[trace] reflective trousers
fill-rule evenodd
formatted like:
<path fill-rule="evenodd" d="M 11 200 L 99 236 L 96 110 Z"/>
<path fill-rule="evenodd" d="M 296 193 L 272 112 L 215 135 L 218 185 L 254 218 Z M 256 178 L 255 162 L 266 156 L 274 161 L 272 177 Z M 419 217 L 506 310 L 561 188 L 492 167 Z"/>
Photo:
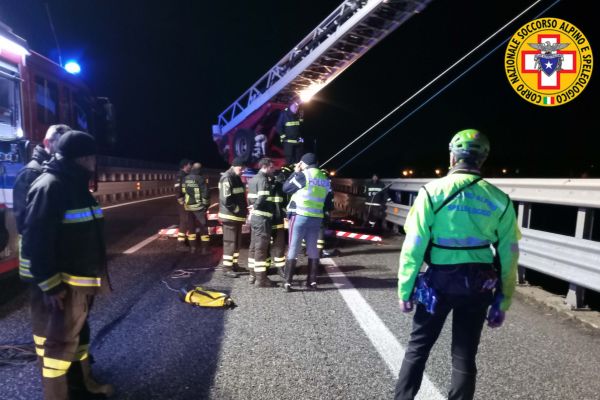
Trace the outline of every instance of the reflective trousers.
<path fill-rule="evenodd" d="M 474 294 L 470 295 L 444 295 L 437 304 L 433 315 L 428 313 L 422 304 L 417 304 L 410 338 L 395 389 L 395 400 L 410 400 L 414 399 L 420 387 L 426 363 L 431 349 L 438 338 L 449 312 L 453 311 L 451 352 L 452 356 L 452 366 L 451 385 L 448 396 L 448 400 L 470 400 L 474 397 L 477 369 L 476 364 L 476 357 L 482 329 L 491 300 L 491 294 Z"/>
<path fill-rule="evenodd" d="M 194 229 L 192 229 L 193 235 L 189 235 L 188 238 L 190 241 L 194 241 L 197 239 L 197 235 L 200 235 L 201 242 L 208 242 L 210 239 L 208 232 L 206 213 L 205 211 L 190 211 L 193 217 L 193 225 Z"/>
<path fill-rule="evenodd" d="M 248 253 L 248 266 L 256 272 L 264 272 L 268 269 L 269 248 L 272 230 L 270 217 L 265 217 L 256 215 L 252 215 L 250 219 L 251 229 L 251 238 Z"/>
<path fill-rule="evenodd" d="M 231 268 L 235 265 L 238 265 L 239 253 L 241 242 L 242 227 L 243 222 L 223 221 L 222 225 L 223 231 L 223 266 L 227 269 Z"/>
<path fill-rule="evenodd" d="M 286 229 L 282 226 L 272 229 L 271 250 L 272 261 L 271 265 L 276 268 L 282 268 L 285 266 L 286 256 L 285 258 L 286 238 Z"/>
<path fill-rule="evenodd" d="M 196 237 L 194 216 L 192 212 L 185 210 L 183 205 L 178 205 L 179 221 L 179 227 L 177 240 L 180 242 L 190 241 L 191 240 L 195 240 Z M 193 235 L 193 239 L 189 236 Z"/>
<path fill-rule="evenodd" d="M 36 351 L 42 370 L 42 380 L 44 400 L 65 400 L 69 398 L 69 385 L 75 382 L 69 382 L 68 373 L 73 364 L 88 358 L 90 331 L 87 319 L 94 295 L 84 294 L 67 286 L 66 296 L 63 300 L 64 310 L 52 310 L 45 304 L 43 292 L 36 286 L 31 286 L 31 305 L 32 327 Z"/>

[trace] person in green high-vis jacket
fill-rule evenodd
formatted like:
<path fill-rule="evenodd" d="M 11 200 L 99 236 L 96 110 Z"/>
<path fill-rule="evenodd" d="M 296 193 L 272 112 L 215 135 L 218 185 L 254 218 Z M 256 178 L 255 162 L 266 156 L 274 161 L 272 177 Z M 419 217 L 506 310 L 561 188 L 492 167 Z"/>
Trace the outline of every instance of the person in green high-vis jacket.
<path fill-rule="evenodd" d="M 398 295 L 402 312 L 413 311 L 413 298 L 418 299 L 411 334 L 396 386 L 395 399 L 414 399 L 419 389 L 428 356 L 440 333 L 449 313 L 453 311 L 452 332 L 452 375 L 448 399 L 473 399 L 476 380 L 476 356 L 482 330 L 487 314 L 488 325 L 493 328 L 501 326 L 514 294 L 519 252 L 518 248 L 519 232 L 514 208 L 509 196 L 493 185 L 481 178 L 480 170 L 489 153 L 490 147 L 488 139 L 477 130 L 467 129 L 457 133 L 450 142 L 450 170 L 447 176 L 430 182 L 421 188 L 409 212 L 404 228 L 406 235 L 402 248 L 398 276 Z M 424 261 L 428 266 L 426 272 L 419 274 Z"/>

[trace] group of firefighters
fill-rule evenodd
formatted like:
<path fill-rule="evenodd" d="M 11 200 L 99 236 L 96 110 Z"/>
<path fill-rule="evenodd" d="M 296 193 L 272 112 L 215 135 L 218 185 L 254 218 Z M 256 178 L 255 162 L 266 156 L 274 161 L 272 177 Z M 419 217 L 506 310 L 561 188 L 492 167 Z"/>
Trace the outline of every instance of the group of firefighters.
<path fill-rule="evenodd" d="M 247 188 L 241 177 L 246 163 L 239 158 L 233 160 L 229 169 L 222 174 L 219 181 L 219 208 L 218 217 L 222 224 L 223 244 L 222 269 L 225 276 L 237 279 L 238 273 L 248 271 L 249 283 L 261 287 L 275 287 L 275 283 L 268 278 L 268 269 L 273 267 L 285 281 L 284 289 L 291 292 L 298 250 L 305 245 L 308 258 L 307 288 L 316 289 L 319 254 L 323 247 L 323 220 L 333 208 L 331 186 L 326 172 L 318 168 L 315 153 L 305 153 L 297 163 L 276 170 L 272 159 L 264 158 L 258 162 L 259 171 L 248 181 Z M 209 241 L 206 215 L 210 198 L 205 178 L 201 175 L 199 163 L 192 163 L 188 160 L 182 160 L 175 185 L 179 207 L 180 225 L 177 248 L 186 250 L 186 240 L 192 253 L 196 251 L 198 238 L 204 255 Z M 239 263 L 242 227 L 249 219 L 251 236 L 248 252 L 247 269 L 241 267 Z M 286 220 L 289 226 L 288 234 L 289 249 L 286 258 Z"/>
<path fill-rule="evenodd" d="M 426 362 L 450 312 L 453 316 L 452 341 L 452 374 L 448 399 L 472 399 L 475 391 L 477 350 L 484 322 L 494 329 L 502 325 L 515 288 L 520 235 L 512 202 L 507 195 L 481 177 L 481 168 L 490 151 L 489 140 L 477 130 L 467 129 L 457 133 L 449 143 L 451 170 L 447 176 L 430 182 L 420 189 L 404 225 L 406 236 L 402 248 L 398 273 L 398 297 L 402 312 L 415 311 L 412 330 L 396 386 L 396 399 L 413 399 L 419 390 Z M 19 274 L 22 279 L 31 283 L 31 307 L 33 338 L 41 367 L 44 398 L 54 400 L 108 397 L 114 392 L 111 385 L 98 383 L 91 377 L 89 348 L 90 332 L 87 319 L 95 295 L 109 289 L 106 252 L 103 231 L 103 211 L 88 190 L 88 183 L 95 167 L 96 144 L 93 136 L 62 125 L 50 126 L 43 144 L 36 147 L 33 159 L 16 177 L 14 192 L 14 209 L 21 242 Z M 250 214 L 251 238 L 248 260 L 249 281 L 261 288 L 275 285 L 267 276 L 267 268 L 274 266 L 284 278 L 284 290 L 291 291 L 298 253 L 304 240 L 308 261 L 307 288 L 316 289 L 319 260 L 318 242 L 324 218 L 332 207 L 331 185 L 326 173 L 318 168 L 315 154 L 306 152 L 293 167 L 276 171 L 270 158 L 260 159 L 258 172 L 248 183 L 248 194 L 241 178 L 244 162 L 237 158 L 219 180 L 219 217 L 223 226 L 223 269 L 226 276 L 237 277 L 242 226 Z M 205 253 L 208 242 L 206 215 L 209 200 L 208 189 L 199 164 L 185 161 L 177 183 L 182 219 L 178 245 L 184 249 L 186 239 L 194 253 L 199 233 L 201 250 Z M 386 199 L 385 188 L 374 179 L 368 189 L 370 206 L 379 207 Z M 284 215 L 289 221 L 289 250 L 285 256 Z M 424 261 L 429 269 L 420 273 Z"/>

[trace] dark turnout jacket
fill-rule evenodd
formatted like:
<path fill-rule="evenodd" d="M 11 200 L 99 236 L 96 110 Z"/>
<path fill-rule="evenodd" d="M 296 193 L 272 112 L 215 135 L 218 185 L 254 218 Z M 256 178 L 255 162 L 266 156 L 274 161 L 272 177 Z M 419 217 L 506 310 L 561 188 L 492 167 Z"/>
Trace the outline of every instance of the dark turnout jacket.
<path fill-rule="evenodd" d="M 34 282 L 43 291 L 49 294 L 56 293 L 67 285 L 90 294 L 95 294 L 102 287 L 108 288 L 108 279 L 106 271 L 106 250 L 103 231 L 104 223 L 102 210 L 89 191 L 88 184 L 90 174 L 82 167 L 66 159 L 52 159 L 44 168 L 44 172 L 32 185 L 27 197 L 22 243 L 22 254 L 20 266 L 20 276 L 25 280 Z"/>
<path fill-rule="evenodd" d="M 208 188 L 206 184 L 206 180 L 202 174 L 200 169 L 192 169 L 190 173 L 185 178 L 183 182 L 184 204 L 185 211 L 202 211 L 208 208 L 209 204 L 209 197 Z"/>
<path fill-rule="evenodd" d="M 260 171 L 248 182 L 248 203 L 253 206 L 252 215 L 260 216 L 269 218 L 269 219 L 273 217 L 274 207 L 272 192 L 273 187 L 270 178 L 266 174 Z"/>
<path fill-rule="evenodd" d="M 19 171 L 15 179 L 13 194 L 13 209 L 15 216 L 18 233 L 22 235 L 25 213 L 26 201 L 26 197 L 31 185 L 43 172 L 43 164 L 51 159 L 51 155 L 40 145 L 38 145 L 34 148 L 31 161 Z"/>
<path fill-rule="evenodd" d="M 219 182 L 219 218 L 224 222 L 237 222 L 242 223 L 246 221 L 247 211 L 247 204 L 245 194 L 245 186 L 240 177 L 231 168 L 223 173 Z"/>
<path fill-rule="evenodd" d="M 293 113 L 287 107 L 285 110 L 281 112 L 276 125 L 276 129 L 280 137 L 282 143 L 288 142 L 294 144 L 299 143 L 300 135 L 300 125 L 302 121 L 298 113 Z"/>

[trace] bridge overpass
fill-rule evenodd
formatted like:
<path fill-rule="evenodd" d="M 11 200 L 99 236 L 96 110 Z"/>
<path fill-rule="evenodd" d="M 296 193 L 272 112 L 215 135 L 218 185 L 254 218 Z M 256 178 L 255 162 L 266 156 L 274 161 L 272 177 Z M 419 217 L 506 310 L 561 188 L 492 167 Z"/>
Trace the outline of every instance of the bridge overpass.
<path fill-rule="evenodd" d="M 396 274 L 403 235 L 386 235 L 380 244 L 337 241 L 340 257 L 325 259 L 318 292 L 298 291 L 286 295 L 281 288 L 261 289 L 249 286 L 244 276 L 234 280 L 223 277 L 217 267 L 221 253 L 219 238 L 213 238 L 210 256 L 176 253 L 174 240 L 157 238 L 157 230 L 177 223 L 176 205 L 171 197 L 173 168 L 124 163 L 113 159 L 101 164 L 97 196 L 105 209 L 113 294 L 97 298 L 90 320 L 93 334 L 92 347 L 98 379 L 116 384 L 118 399 L 392 399 L 394 383 L 409 334 L 412 316 L 399 313 L 396 295 Z M 600 387 L 596 372 L 600 358 L 600 336 L 596 329 L 575 322 L 564 314 L 530 301 L 527 287 L 521 287 L 503 327 L 497 330 L 484 329 L 480 351 L 477 399 L 597 399 Z M 597 290 L 599 243 L 591 240 L 596 222 L 591 219 L 595 209 L 600 208 L 600 182 L 593 180 L 492 180 L 512 196 L 519 209 L 519 222 L 524 228 L 522 267 L 559 277 L 572 284 L 574 300 L 586 289 Z M 0 281 L 0 344 L 31 344 L 26 290 L 16 280 Z M 0 399 L 38 399 L 42 394 L 36 365 L 0 347 Z M 447 326 L 429 361 L 421 399 L 442 399 L 450 379 L 450 331 Z M 181 302 L 162 280 L 175 290 L 187 283 L 199 283 L 230 293 L 239 306 L 232 310 L 194 308 Z M 539 203 L 557 204 L 574 208 L 571 237 L 533 228 Z M 388 207 L 387 220 L 400 226 L 414 194 L 424 181 L 399 179 L 390 181 L 394 200 Z M 335 205 L 349 215 L 361 213 L 360 180 L 335 179 Z M 217 179 L 216 171 L 211 171 L 211 180 Z"/>

